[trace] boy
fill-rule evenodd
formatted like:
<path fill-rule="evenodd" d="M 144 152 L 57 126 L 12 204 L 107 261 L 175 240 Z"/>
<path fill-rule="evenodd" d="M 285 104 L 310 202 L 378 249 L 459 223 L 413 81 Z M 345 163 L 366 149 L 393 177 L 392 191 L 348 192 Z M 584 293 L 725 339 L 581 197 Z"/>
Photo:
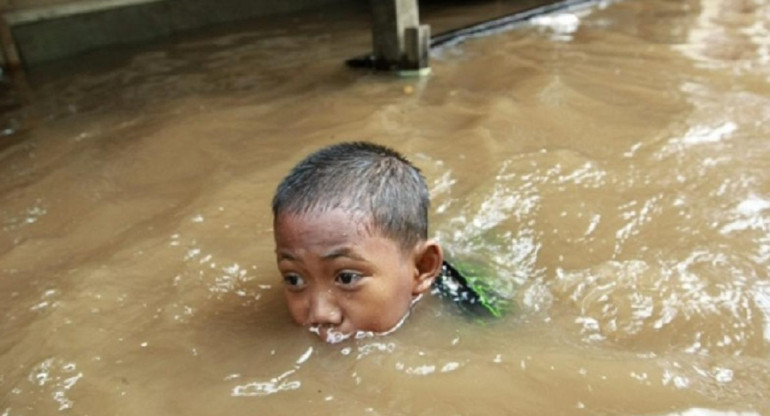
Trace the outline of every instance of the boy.
<path fill-rule="evenodd" d="M 413 303 L 429 290 L 439 276 L 438 292 L 457 301 L 475 303 L 487 307 L 486 299 L 471 290 L 457 291 L 457 287 L 468 288 L 468 282 L 453 268 L 443 262 L 443 250 L 437 242 L 427 238 L 429 197 L 427 186 L 419 170 L 396 151 L 376 144 L 357 142 L 339 144 L 324 148 L 312 154 L 299 163 L 279 185 L 273 200 L 274 233 L 278 266 L 285 284 L 285 295 L 290 313 L 296 323 L 307 327 L 328 342 L 339 342 L 354 335 L 383 334 L 393 331 L 406 319 Z"/>
<path fill-rule="evenodd" d="M 441 245 L 427 238 L 429 196 L 426 184 L 418 169 L 397 152 L 382 146 L 360 142 L 337 144 L 315 152 L 299 163 L 279 185 L 273 200 L 274 230 L 278 266 L 285 283 L 285 295 L 290 313 L 296 323 L 308 327 L 328 342 L 339 342 L 359 332 L 386 333 L 397 328 L 406 317 L 413 302 L 429 289 L 442 268 L 443 254 Z"/>

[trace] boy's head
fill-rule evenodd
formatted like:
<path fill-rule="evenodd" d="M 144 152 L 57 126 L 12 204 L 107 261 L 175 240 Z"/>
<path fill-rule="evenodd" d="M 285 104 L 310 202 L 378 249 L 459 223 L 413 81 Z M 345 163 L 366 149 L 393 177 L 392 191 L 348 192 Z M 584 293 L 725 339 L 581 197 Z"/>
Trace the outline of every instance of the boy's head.
<path fill-rule="evenodd" d="M 427 238 L 427 216 L 429 201 L 427 186 L 419 171 L 400 154 L 383 146 L 361 142 L 338 144 L 319 150 L 300 162 L 278 186 L 273 202 L 274 226 L 278 267 L 284 277 L 286 299 L 293 318 L 299 324 L 308 326 L 328 341 L 341 340 L 359 331 L 385 332 L 395 327 L 405 317 L 414 298 L 427 290 L 440 269 L 443 258 L 440 246 Z"/>

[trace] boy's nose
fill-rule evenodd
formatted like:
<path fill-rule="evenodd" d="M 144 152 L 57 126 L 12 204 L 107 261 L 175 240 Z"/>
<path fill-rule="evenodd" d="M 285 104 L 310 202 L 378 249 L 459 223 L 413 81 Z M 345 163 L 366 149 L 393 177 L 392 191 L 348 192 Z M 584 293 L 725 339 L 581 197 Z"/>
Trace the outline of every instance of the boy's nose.
<path fill-rule="evenodd" d="M 314 325 L 337 325 L 341 323 L 342 315 L 340 310 L 335 303 L 332 295 L 327 292 L 322 292 L 314 295 L 311 300 L 309 315 L 309 324 Z"/>

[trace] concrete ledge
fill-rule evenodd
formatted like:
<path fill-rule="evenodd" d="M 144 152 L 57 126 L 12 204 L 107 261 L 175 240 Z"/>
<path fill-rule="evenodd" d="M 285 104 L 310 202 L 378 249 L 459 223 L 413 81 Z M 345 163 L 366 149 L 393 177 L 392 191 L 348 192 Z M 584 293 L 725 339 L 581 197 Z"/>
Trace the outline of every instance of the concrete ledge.
<path fill-rule="evenodd" d="M 129 44 L 148 40 L 187 30 L 257 17 L 314 9 L 335 4 L 355 3 L 355 0 L 135 0 L 107 0 L 100 2 L 76 2 L 66 5 L 14 11 L 6 13 L 6 19 L 11 23 L 13 35 L 22 60 L 27 65 L 33 65 L 47 61 L 68 57 L 90 50 L 111 45 Z"/>
<path fill-rule="evenodd" d="M 104 0 L 98 1 L 88 0 L 86 1 L 75 1 L 66 4 L 23 8 L 12 10 L 5 13 L 6 21 L 11 25 L 17 25 L 58 18 L 74 15 L 136 5 L 140 4 L 157 2 L 166 0 Z"/>

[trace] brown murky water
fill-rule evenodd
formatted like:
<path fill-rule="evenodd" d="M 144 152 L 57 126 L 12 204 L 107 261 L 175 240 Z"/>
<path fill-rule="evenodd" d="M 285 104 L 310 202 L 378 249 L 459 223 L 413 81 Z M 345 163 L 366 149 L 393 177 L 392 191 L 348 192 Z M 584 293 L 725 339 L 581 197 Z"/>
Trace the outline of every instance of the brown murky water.
<path fill-rule="evenodd" d="M 368 29 L 362 15 L 304 16 L 193 35 L 168 42 L 46 67 L 30 74 L 30 105 L 4 113 L 0 146 L 0 416 L 64 414 L 83 415 L 339 414 L 408 415 L 770 415 L 770 6 L 758 0 L 628 0 L 576 15 L 552 16 L 530 26 L 437 51 L 429 79 L 400 79 L 347 70 L 340 62 L 368 49 Z M 500 271 L 500 287 L 514 295 L 517 310 L 502 321 L 469 321 L 435 298 L 421 301 L 404 327 L 390 336 L 327 346 L 289 322 L 274 264 L 269 201 L 276 183 L 303 155 L 325 144 L 350 139 L 379 141 L 407 153 L 426 173 L 433 193 L 432 229 L 451 251 L 482 257 Z M 443 8 L 431 17 L 438 28 L 485 18 L 500 2 Z"/>

